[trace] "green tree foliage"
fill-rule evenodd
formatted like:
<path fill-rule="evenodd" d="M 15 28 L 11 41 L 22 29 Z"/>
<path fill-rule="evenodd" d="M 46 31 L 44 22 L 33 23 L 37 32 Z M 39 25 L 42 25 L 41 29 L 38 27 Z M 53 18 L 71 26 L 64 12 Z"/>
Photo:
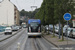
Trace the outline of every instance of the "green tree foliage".
<path fill-rule="evenodd" d="M 24 9 L 20 11 L 20 16 L 25 16 L 25 10 Z"/>
<path fill-rule="evenodd" d="M 43 2 L 39 11 L 38 11 L 38 13 L 36 14 L 36 18 L 41 19 L 43 25 L 49 25 L 49 24 L 53 24 L 54 27 L 54 24 L 57 22 L 55 20 L 57 20 L 57 19 L 55 19 L 55 17 L 54 17 L 54 0 L 43 0 Z M 55 28 L 53 27 L 53 28 Z M 54 32 L 54 31 L 53 32 Z"/>
<path fill-rule="evenodd" d="M 73 14 L 74 6 L 72 2 L 74 1 L 72 0 L 61 0 L 59 4 L 60 6 L 59 5 L 60 10 L 59 8 L 60 13 L 58 13 L 60 17 L 59 18 L 62 24 L 62 40 L 64 40 L 63 35 L 63 24 L 65 24 L 65 20 L 63 19 L 63 15 L 66 13 L 71 13 L 73 19 Z M 58 2 L 59 2 L 59 1 L 58 0 Z M 72 20 L 71 19 L 71 21 L 72 21 Z"/>
<path fill-rule="evenodd" d="M 36 9 L 33 11 L 29 11 L 29 12 L 24 10 L 24 9 L 20 11 L 20 16 L 28 16 L 30 18 L 35 18 L 35 15 L 39 9 L 40 8 Z"/>
<path fill-rule="evenodd" d="M 45 12 L 46 14 L 45 8 L 46 2 L 45 1 L 47 0 L 43 0 L 43 2 L 40 9 L 39 10 L 36 14 L 35 17 L 37 19 L 41 19 L 42 24 L 45 25 L 46 24 L 45 19 Z"/>
<path fill-rule="evenodd" d="M 73 3 L 73 0 L 43 0 L 43 2 L 39 10 L 36 14 L 36 18 L 39 19 L 41 19 L 43 25 L 52 24 L 53 24 L 53 26 L 58 23 L 59 19 L 62 25 L 62 40 L 64 40 L 63 35 L 63 24 L 67 23 L 66 22 L 63 18 L 63 15 L 66 13 L 71 13 L 72 17 L 72 19 L 70 21 L 71 23 L 73 18 L 73 14 L 75 14 L 74 11 L 75 13 L 74 9 L 75 11 L 74 7 L 75 3 Z"/>

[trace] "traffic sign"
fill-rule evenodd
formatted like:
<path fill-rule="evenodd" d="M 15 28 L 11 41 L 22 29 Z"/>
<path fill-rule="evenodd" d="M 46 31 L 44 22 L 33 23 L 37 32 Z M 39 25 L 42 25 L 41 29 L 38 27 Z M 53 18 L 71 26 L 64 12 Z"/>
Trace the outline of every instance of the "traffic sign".
<path fill-rule="evenodd" d="M 63 16 L 66 21 L 69 21 L 71 18 L 71 14 L 69 13 L 65 13 L 64 16 Z"/>
<path fill-rule="evenodd" d="M 71 14 L 69 13 L 65 13 L 63 17 L 64 17 L 64 18 L 67 22 L 67 26 L 68 24 L 68 22 L 71 18 Z M 67 34 L 67 46 L 68 44 L 68 32 Z M 67 28 L 68 30 L 68 27 Z"/>

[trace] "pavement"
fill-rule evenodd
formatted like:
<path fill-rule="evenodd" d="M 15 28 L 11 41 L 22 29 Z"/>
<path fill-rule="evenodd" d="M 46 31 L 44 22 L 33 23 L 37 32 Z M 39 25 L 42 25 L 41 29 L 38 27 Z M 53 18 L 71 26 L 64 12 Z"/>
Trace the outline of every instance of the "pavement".
<path fill-rule="evenodd" d="M 64 38 L 64 41 L 61 41 L 61 39 L 59 39 L 59 37 L 55 35 L 55 37 L 52 36 L 54 35 L 50 33 L 48 36 L 47 33 L 42 32 L 44 38 L 51 43 L 57 47 L 62 50 L 75 50 L 75 41 L 71 40 L 68 40 L 68 45 L 67 42 L 67 38 Z M 56 49 L 56 48 L 55 47 L 55 49 Z"/>

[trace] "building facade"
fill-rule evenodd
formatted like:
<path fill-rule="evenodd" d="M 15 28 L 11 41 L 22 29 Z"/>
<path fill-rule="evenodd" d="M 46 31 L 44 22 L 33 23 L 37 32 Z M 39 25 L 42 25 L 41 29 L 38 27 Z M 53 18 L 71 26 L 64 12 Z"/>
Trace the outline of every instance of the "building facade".
<path fill-rule="evenodd" d="M 0 25 L 9 25 L 7 26 L 15 25 L 19 25 L 19 12 L 16 6 L 9 1 L 11 0 L 3 0 L 0 4 Z"/>

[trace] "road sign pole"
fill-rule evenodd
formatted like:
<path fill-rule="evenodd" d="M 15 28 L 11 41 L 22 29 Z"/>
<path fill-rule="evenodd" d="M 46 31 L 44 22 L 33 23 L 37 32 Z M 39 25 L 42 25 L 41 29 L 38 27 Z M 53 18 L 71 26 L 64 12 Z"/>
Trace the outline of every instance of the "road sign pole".
<path fill-rule="evenodd" d="M 59 40 L 60 38 L 60 19 L 59 21 Z"/>
<path fill-rule="evenodd" d="M 71 14 L 69 13 L 65 13 L 63 17 L 64 17 L 64 18 L 67 22 L 67 26 L 68 24 L 68 22 L 71 18 Z M 68 26 L 67 29 L 66 33 L 67 31 L 67 46 L 68 44 Z"/>
<path fill-rule="evenodd" d="M 68 44 L 68 27 L 67 28 L 67 46 Z M 67 24 L 68 26 L 68 21 L 67 20 Z"/>

